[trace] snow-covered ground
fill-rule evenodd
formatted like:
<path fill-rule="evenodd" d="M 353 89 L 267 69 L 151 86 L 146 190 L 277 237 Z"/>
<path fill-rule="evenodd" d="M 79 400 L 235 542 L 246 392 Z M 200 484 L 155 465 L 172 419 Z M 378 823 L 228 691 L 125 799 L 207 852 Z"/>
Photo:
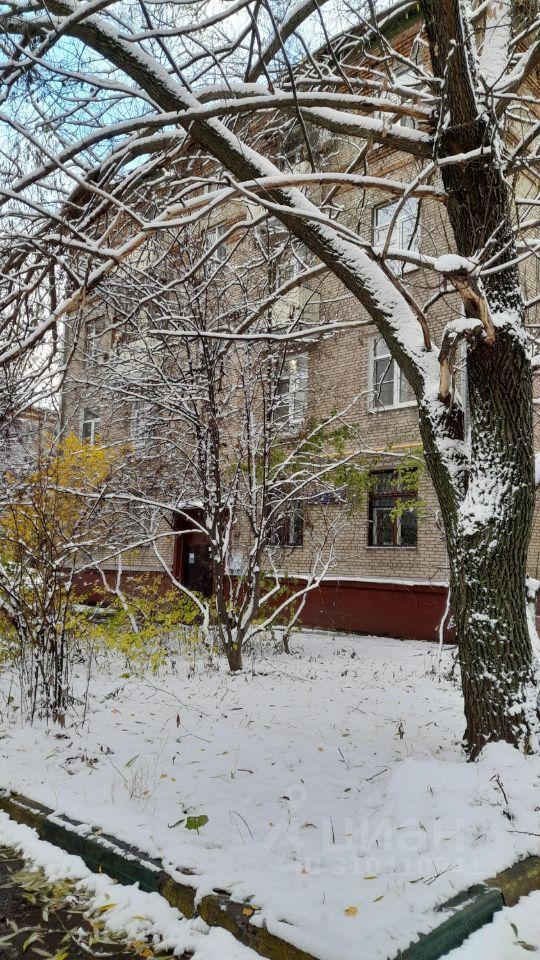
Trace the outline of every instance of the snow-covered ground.
<path fill-rule="evenodd" d="M 528 854 L 540 852 L 538 813 L 540 805 L 540 757 L 525 758 L 504 744 L 486 749 L 479 763 L 466 764 L 459 743 L 464 726 L 459 686 L 449 677 L 453 651 L 426 644 L 374 638 L 335 637 L 306 632 L 293 643 L 294 654 L 256 658 L 240 676 L 205 668 L 180 657 L 169 673 L 143 679 L 128 673 L 124 663 L 107 662 L 92 681 L 91 712 L 87 720 L 61 731 L 21 726 L 6 700 L 17 696 L 5 676 L 0 699 L 0 783 L 135 844 L 179 871 L 189 868 L 200 896 L 215 887 L 228 889 L 237 900 L 250 900 L 258 923 L 324 960 L 388 958 L 441 920 L 436 904 Z M 200 831 L 186 829 L 186 817 L 208 816 Z"/>

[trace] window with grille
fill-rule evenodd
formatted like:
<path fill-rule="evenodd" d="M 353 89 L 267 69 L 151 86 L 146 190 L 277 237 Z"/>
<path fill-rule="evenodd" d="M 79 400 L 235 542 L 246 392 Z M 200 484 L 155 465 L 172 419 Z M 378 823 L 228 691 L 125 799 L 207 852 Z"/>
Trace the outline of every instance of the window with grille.
<path fill-rule="evenodd" d="M 277 388 L 277 394 L 274 418 L 276 422 L 287 428 L 297 427 L 304 421 L 307 408 L 308 362 L 308 353 L 303 353 L 285 357 L 282 372 Z"/>
<path fill-rule="evenodd" d="M 373 213 L 373 246 L 383 250 L 387 239 L 390 228 L 392 228 L 390 246 L 403 251 L 418 253 L 420 248 L 420 229 L 418 219 L 419 208 L 417 199 L 409 199 L 404 202 L 400 200 L 375 207 Z M 416 268 L 414 264 L 388 259 L 386 263 L 397 276 Z"/>
<path fill-rule="evenodd" d="M 98 410 L 89 408 L 84 408 L 82 413 L 81 426 L 81 439 L 90 443 L 90 444 L 94 444 L 100 429 L 100 415 Z"/>
<path fill-rule="evenodd" d="M 371 406 L 372 410 L 377 410 L 412 406 L 415 402 L 414 393 L 403 373 L 391 356 L 387 346 L 381 337 L 375 339 L 372 350 L 372 379 Z"/>
<path fill-rule="evenodd" d="M 302 501 L 293 501 L 285 506 L 271 522 L 270 529 L 269 542 L 271 546 L 282 547 L 298 547 L 303 546 L 304 534 L 304 514 Z"/>
<path fill-rule="evenodd" d="M 415 495 L 410 489 L 404 489 L 404 484 L 395 470 L 372 472 L 371 477 L 368 511 L 368 546 L 385 547 L 416 547 L 418 522 L 417 513 L 414 507 Z"/>

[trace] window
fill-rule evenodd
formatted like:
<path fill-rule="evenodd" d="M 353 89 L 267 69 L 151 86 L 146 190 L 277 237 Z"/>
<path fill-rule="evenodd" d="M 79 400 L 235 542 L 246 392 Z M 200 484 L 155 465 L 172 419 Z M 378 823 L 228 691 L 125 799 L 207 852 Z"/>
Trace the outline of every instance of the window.
<path fill-rule="evenodd" d="M 153 437 L 153 425 L 151 417 L 151 404 L 146 401 L 140 400 L 133 401 L 131 412 L 131 439 L 135 445 L 142 445 Z"/>
<path fill-rule="evenodd" d="M 81 436 L 82 440 L 94 444 L 100 429 L 100 415 L 98 410 L 88 408 L 84 408 L 82 413 L 81 432 Z"/>
<path fill-rule="evenodd" d="M 411 90 L 418 89 L 418 84 L 419 78 L 417 73 L 413 68 L 406 65 L 400 65 L 393 72 L 394 84 L 402 88 L 411 88 Z M 393 114 L 385 111 L 376 111 L 374 115 L 376 118 L 404 127 L 415 128 L 415 119 L 407 115 L 403 115 L 396 119 Z M 387 90 L 381 95 L 392 103 L 410 105 L 414 102 L 409 97 L 394 90 Z"/>
<path fill-rule="evenodd" d="M 296 278 L 300 271 L 299 261 L 295 257 L 287 256 L 288 251 L 281 255 L 275 266 L 275 290 Z"/>
<path fill-rule="evenodd" d="M 405 489 L 405 485 L 395 470 L 372 472 L 369 498 L 368 539 L 369 546 L 382 547 L 417 547 L 417 513 L 415 509 L 406 505 L 414 500 L 415 494 L 409 489 Z"/>
<path fill-rule="evenodd" d="M 227 245 L 222 240 L 223 236 L 228 232 L 229 227 L 224 224 L 219 224 L 208 229 L 206 246 L 210 249 L 214 248 L 211 254 L 212 259 L 216 260 L 222 263 L 227 259 Z"/>
<path fill-rule="evenodd" d="M 305 417 L 307 406 L 308 354 L 303 353 L 285 357 L 282 373 L 278 384 L 274 419 L 285 427 L 292 427 L 300 425 Z"/>
<path fill-rule="evenodd" d="M 373 227 L 373 245 L 383 250 L 392 221 L 397 210 L 399 211 L 393 225 L 390 245 L 400 250 L 407 250 L 414 253 L 419 251 L 418 201 L 414 199 L 409 199 L 404 202 L 400 200 L 374 208 Z M 398 261 L 387 260 L 387 264 L 397 276 L 417 267 L 413 264 L 409 264 Z"/>
<path fill-rule="evenodd" d="M 100 334 L 97 322 L 95 321 L 91 321 L 87 323 L 86 332 L 86 338 L 85 349 L 86 359 L 88 363 L 96 363 L 99 358 L 100 348 L 99 338 Z"/>
<path fill-rule="evenodd" d="M 278 547 L 299 547 L 303 545 L 304 533 L 304 523 L 303 504 L 299 501 L 293 501 L 284 507 L 279 516 L 272 520 L 269 539 L 270 545 Z"/>
<path fill-rule="evenodd" d="M 272 287 L 276 289 L 294 279 L 310 268 L 313 263 L 313 257 L 303 244 L 293 244 L 288 242 L 286 237 L 277 233 L 276 240 L 282 248 L 282 249 L 275 253 L 272 268 L 273 274 Z"/>
<path fill-rule="evenodd" d="M 373 343 L 371 409 L 376 410 L 411 406 L 415 404 L 413 391 L 401 370 L 391 356 L 387 346 L 383 339 L 379 337 Z"/>

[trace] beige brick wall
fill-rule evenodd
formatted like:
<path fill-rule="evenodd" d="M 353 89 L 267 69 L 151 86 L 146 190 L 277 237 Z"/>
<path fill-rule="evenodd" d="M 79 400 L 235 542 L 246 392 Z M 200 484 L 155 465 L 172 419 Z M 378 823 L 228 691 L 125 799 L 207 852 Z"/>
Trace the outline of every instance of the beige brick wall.
<path fill-rule="evenodd" d="M 328 277 L 320 287 L 320 320 L 361 320 L 364 326 L 340 333 L 309 348 L 308 416 L 319 420 L 348 405 L 357 398 L 347 415 L 365 451 L 371 451 L 374 468 L 383 462 L 380 453 L 418 442 L 418 421 L 415 407 L 373 411 L 369 392 L 371 377 L 371 352 L 375 331 L 361 307 L 333 277 Z M 428 477 L 423 475 L 419 492 L 423 507 L 418 526 L 417 548 L 378 548 L 368 546 L 367 507 L 342 518 L 334 546 L 335 559 L 330 574 L 356 578 L 369 577 L 439 582 L 447 579 L 447 564 L 444 543 L 439 525 L 437 499 Z M 94 384 L 87 368 L 76 356 L 72 362 L 65 395 L 64 422 L 79 432 L 80 406 L 98 402 L 103 411 L 103 434 L 112 439 L 125 437 L 127 412 L 119 403 L 112 407 L 100 394 L 99 384 Z M 430 199 L 422 203 L 421 229 L 421 249 L 424 254 L 437 255 L 453 248 L 443 203 Z M 370 237 L 374 205 L 393 200 L 386 192 L 364 194 L 355 188 L 339 192 L 343 223 Z M 311 565 L 311 549 L 328 517 L 328 513 L 311 506 L 307 519 L 304 547 L 286 550 L 283 555 L 283 569 L 289 573 L 306 573 Z M 370 152 L 367 172 L 375 175 L 410 180 L 418 166 L 409 158 L 379 147 Z M 450 292 L 429 310 L 432 335 L 439 341 L 443 326 L 461 311 L 457 296 Z M 427 270 L 416 269 L 406 274 L 406 279 L 419 303 L 426 303 L 438 285 L 438 279 Z M 152 551 L 142 548 L 125 556 L 124 566 L 133 570 L 159 569 Z M 540 504 L 536 512 L 530 551 L 530 571 L 540 576 Z M 332 164 L 345 168 L 354 154 L 349 142 L 332 136 Z M 530 260 L 524 273 L 526 297 L 538 293 L 538 269 Z M 406 53 L 416 29 L 413 25 L 394 45 Z M 167 562 L 172 562 L 172 541 L 163 540 L 162 549 Z M 87 308 L 100 315 L 99 301 Z M 321 199 L 321 188 L 312 193 L 313 199 Z M 106 338 L 101 348 L 108 349 Z"/>

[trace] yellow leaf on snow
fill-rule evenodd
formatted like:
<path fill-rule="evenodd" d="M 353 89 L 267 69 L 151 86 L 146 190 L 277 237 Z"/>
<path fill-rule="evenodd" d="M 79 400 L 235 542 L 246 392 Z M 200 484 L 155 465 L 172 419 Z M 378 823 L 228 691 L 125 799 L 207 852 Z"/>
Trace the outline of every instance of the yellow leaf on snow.
<path fill-rule="evenodd" d="M 358 913 L 358 908 L 355 906 L 351 905 L 344 910 L 345 915 L 352 917 L 355 917 Z"/>

